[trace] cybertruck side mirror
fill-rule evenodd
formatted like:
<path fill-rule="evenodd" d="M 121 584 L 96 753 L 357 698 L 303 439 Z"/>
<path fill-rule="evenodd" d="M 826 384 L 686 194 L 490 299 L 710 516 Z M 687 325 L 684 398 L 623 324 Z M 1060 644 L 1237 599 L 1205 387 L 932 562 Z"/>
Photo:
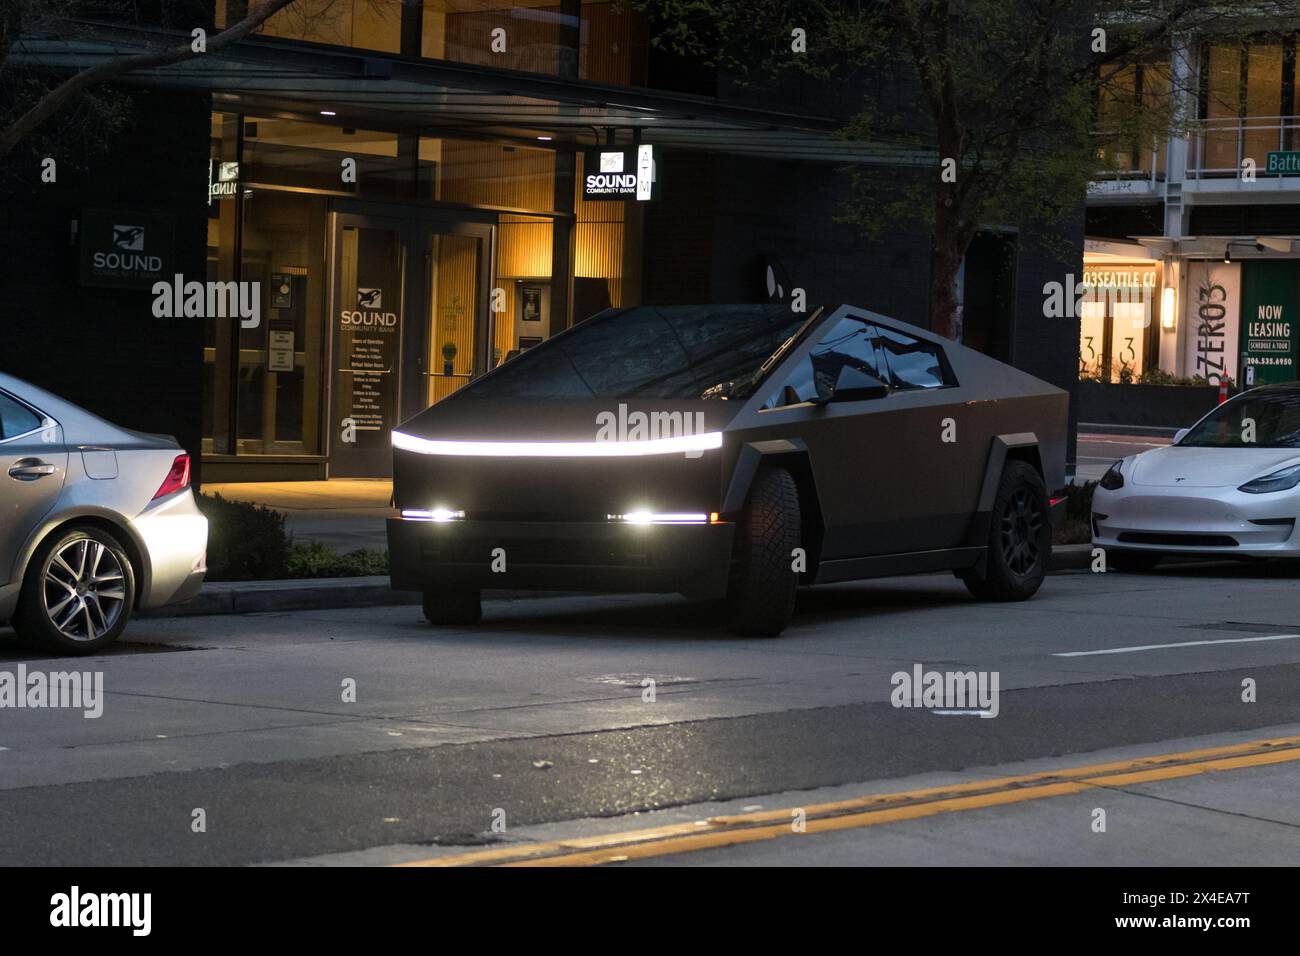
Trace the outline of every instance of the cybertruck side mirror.
<path fill-rule="evenodd" d="M 828 376 L 813 374 L 816 391 L 815 404 L 825 404 L 832 401 L 857 401 L 881 398 L 889 394 L 889 386 L 881 380 L 861 369 L 846 364 L 839 367 L 833 386 L 828 380 Z"/>
<path fill-rule="evenodd" d="M 1176 432 L 1172 443 L 1176 445 L 1189 433 L 1190 429 L 1184 427 Z"/>

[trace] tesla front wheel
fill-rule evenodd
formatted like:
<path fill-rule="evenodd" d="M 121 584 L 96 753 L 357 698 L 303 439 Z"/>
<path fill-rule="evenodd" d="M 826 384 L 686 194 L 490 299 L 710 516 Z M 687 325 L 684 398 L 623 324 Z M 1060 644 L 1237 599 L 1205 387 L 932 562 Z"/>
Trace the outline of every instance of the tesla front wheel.
<path fill-rule="evenodd" d="M 776 636 L 787 626 L 792 615 L 796 597 L 797 575 L 792 566 L 792 553 L 799 545 L 801 519 L 797 487 L 791 474 L 785 468 L 762 469 L 755 478 L 744 513 L 738 524 L 736 552 L 728 594 L 729 629 L 741 636 Z"/>
<path fill-rule="evenodd" d="M 481 592 L 476 588 L 442 589 L 424 590 L 422 605 L 424 616 L 432 625 L 462 625 L 478 623 L 481 619 Z"/>
<path fill-rule="evenodd" d="M 98 652 L 117 640 L 126 628 L 135 596 L 134 572 L 128 556 L 118 540 L 98 527 L 69 528 L 55 533 L 39 546 L 27 568 L 14 626 L 24 640 L 45 650 L 74 655 Z"/>
<path fill-rule="evenodd" d="M 1004 601 L 1024 600 L 1033 596 L 1041 585 L 1050 553 L 1051 531 L 1045 485 L 1035 468 L 1021 461 L 1009 461 L 1005 467 L 995 496 L 984 571 L 974 568 L 963 571 L 960 576 L 970 592 L 981 600 Z"/>
<path fill-rule="evenodd" d="M 1107 568 L 1129 573 L 1144 573 L 1152 571 L 1159 563 L 1162 556 L 1157 553 L 1128 551 L 1113 549 L 1106 551 Z"/>

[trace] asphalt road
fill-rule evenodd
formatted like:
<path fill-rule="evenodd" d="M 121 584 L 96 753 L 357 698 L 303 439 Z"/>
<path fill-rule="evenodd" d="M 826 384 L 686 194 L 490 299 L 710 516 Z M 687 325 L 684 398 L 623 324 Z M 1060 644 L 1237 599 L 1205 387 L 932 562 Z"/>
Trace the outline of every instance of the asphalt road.
<path fill-rule="evenodd" d="M 103 672 L 103 716 L 89 720 L 78 710 L 0 709 L 0 864 L 170 864 L 478 862 L 534 857 L 553 862 L 624 860 L 631 864 L 834 863 L 1137 863 L 1300 863 L 1300 759 L 1300 685 L 1300 571 L 1288 565 L 1185 565 L 1146 576 L 1077 572 L 1054 575 L 1030 603 L 978 604 L 948 575 L 893 579 L 803 592 L 794 625 L 778 640 L 740 640 L 703 626 L 704 608 L 671 597 L 555 598 L 490 603 L 480 627 L 433 630 L 409 607 L 136 621 L 129 642 L 108 656 L 75 662 L 42 660 L 21 651 L 0 631 L 0 671 L 77 669 Z M 921 669 L 998 674 L 997 715 L 892 706 L 893 674 Z"/>
<path fill-rule="evenodd" d="M 1157 436 L 1143 436 L 1089 433 L 1081 431 L 1078 436 L 1076 467 L 1076 481 L 1098 480 L 1116 460 L 1145 451 L 1170 444 L 1170 439 Z"/>

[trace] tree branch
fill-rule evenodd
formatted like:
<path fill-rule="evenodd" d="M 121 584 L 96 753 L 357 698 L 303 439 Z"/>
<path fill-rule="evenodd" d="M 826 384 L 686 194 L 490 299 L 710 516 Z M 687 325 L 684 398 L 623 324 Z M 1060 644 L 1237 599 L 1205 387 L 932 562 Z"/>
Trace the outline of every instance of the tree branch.
<path fill-rule="evenodd" d="M 0 134 L 0 160 L 7 156 L 24 138 L 63 109 L 78 95 L 91 87 L 131 72 L 152 69 L 184 61 L 199 56 L 215 53 L 243 39 L 255 31 L 270 17 L 296 0 L 268 0 L 259 9 L 207 40 L 205 53 L 196 53 L 188 42 L 169 49 L 114 58 L 77 73 L 58 84 Z"/>

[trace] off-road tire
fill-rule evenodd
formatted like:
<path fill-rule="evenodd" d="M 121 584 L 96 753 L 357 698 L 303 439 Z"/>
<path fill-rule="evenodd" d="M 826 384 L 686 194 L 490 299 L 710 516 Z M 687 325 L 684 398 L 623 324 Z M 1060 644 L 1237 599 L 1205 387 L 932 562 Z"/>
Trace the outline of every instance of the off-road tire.
<path fill-rule="evenodd" d="M 1051 555 L 1051 520 L 1045 485 L 1037 470 L 1025 462 L 1013 460 L 1006 463 L 995 496 L 992 512 L 984 568 L 964 569 L 959 575 L 973 596 L 985 601 L 1020 601 L 1032 597 L 1041 586 Z"/>
<path fill-rule="evenodd" d="M 776 636 L 790 621 L 795 603 L 798 575 L 793 568 L 793 550 L 800 546 L 800 508 L 797 487 L 790 472 L 782 468 L 773 467 L 760 470 L 751 487 L 745 510 L 738 523 L 734 555 L 727 598 L 728 624 L 733 633 L 743 636 Z"/>

